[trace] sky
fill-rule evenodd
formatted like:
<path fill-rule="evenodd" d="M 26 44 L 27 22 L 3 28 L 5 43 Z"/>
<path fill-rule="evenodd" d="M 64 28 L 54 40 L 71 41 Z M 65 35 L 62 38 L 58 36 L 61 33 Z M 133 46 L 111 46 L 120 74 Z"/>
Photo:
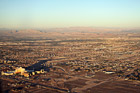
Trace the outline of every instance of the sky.
<path fill-rule="evenodd" d="M 140 27 L 140 0 L 0 0 L 0 28 L 45 28 L 74 27 L 108 27 L 131 28 L 135 28 Z"/>

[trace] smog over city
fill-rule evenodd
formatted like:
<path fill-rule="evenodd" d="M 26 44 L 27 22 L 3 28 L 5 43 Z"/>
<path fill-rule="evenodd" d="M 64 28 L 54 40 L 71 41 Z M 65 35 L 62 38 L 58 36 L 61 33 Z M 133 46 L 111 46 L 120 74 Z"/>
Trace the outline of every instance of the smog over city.
<path fill-rule="evenodd" d="M 0 93 L 140 93 L 140 0 L 0 0 Z"/>

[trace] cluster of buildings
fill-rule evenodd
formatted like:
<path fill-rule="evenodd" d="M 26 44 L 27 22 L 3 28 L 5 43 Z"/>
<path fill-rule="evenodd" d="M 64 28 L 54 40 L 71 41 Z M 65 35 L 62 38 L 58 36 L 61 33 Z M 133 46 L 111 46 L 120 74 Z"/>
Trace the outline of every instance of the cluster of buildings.
<path fill-rule="evenodd" d="M 37 81 L 42 84 L 46 85 L 55 86 L 58 88 L 66 88 L 65 83 L 65 82 L 69 80 L 73 80 L 73 78 L 78 77 L 92 79 L 95 75 L 96 77 L 96 72 L 101 72 L 107 74 L 112 74 L 120 77 L 126 79 L 130 79 L 139 80 L 140 74 L 140 70 L 138 69 L 140 66 L 140 58 L 139 41 L 140 39 L 134 38 L 136 39 L 126 38 L 101 38 L 94 40 L 96 38 L 94 38 L 90 40 L 80 41 L 81 40 L 75 41 L 77 40 L 69 41 L 67 43 L 67 40 L 63 41 L 59 40 L 54 43 L 53 41 L 49 42 L 49 45 L 45 40 L 39 41 L 33 41 L 32 43 L 24 41 L 22 46 L 14 45 L 16 46 L 1 46 L 0 57 L 0 69 L 2 77 L 7 76 L 14 76 L 21 77 L 19 76 L 29 77 L 29 82 L 35 82 Z M 28 67 L 31 68 L 35 66 L 36 66 L 36 69 L 31 70 L 27 70 Z M 37 60 L 39 59 L 44 60 L 48 60 L 41 63 Z M 47 74 L 45 68 L 47 68 L 48 69 Z M 27 79 L 25 78 L 21 78 L 25 80 Z M 35 64 L 39 64 L 37 65 L 33 65 Z"/>
<path fill-rule="evenodd" d="M 25 68 L 19 67 L 14 70 L 16 71 L 9 71 L 5 72 L 1 71 L 1 75 L 17 75 L 17 74 L 25 77 L 29 77 L 29 76 L 37 74 L 44 73 L 44 70 L 42 69 L 39 71 L 29 70 L 25 70 Z"/>

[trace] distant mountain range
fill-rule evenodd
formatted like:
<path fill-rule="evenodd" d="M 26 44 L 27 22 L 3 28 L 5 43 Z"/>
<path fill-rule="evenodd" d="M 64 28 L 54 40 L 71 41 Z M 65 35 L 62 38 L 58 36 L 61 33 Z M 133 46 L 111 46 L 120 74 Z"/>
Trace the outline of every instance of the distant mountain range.
<path fill-rule="evenodd" d="M 47 29 L 35 30 L 31 29 L 23 30 L 14 30 L 2 28 L 0 30 L 0 38 L 12 37 L 13 38 L 39 38 L 43 39 L 50 38 L 48 39 L 53 38 L 65 38 L 69 37 L 70 38 L 75 37 L 79 37 L 83 38 L 88 36 L 89 37 L 95 37 L 99 36 L 101 37 L 105 37 L 105 34 L 108 35 L 112 36 L 113 34 L 128 33 L 140 33 L 140 30 L 138 29 L 127 29 L 111 28 L 100 28 L 84 27 L 71 27 L 69 28 L 53 28 Z"/>

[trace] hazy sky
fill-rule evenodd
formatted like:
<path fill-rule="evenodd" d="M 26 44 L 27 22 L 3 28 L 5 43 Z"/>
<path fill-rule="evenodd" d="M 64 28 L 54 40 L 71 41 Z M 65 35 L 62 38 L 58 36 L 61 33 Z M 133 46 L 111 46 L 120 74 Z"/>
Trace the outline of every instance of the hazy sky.
<path fill-rule="evenodd" d="M 140 0 L 0 0 L 0 28 L 39 28 L 68 27 L 84 26 L 87 27 L 89 26 L 92 27 L 140 27 Z"/>

